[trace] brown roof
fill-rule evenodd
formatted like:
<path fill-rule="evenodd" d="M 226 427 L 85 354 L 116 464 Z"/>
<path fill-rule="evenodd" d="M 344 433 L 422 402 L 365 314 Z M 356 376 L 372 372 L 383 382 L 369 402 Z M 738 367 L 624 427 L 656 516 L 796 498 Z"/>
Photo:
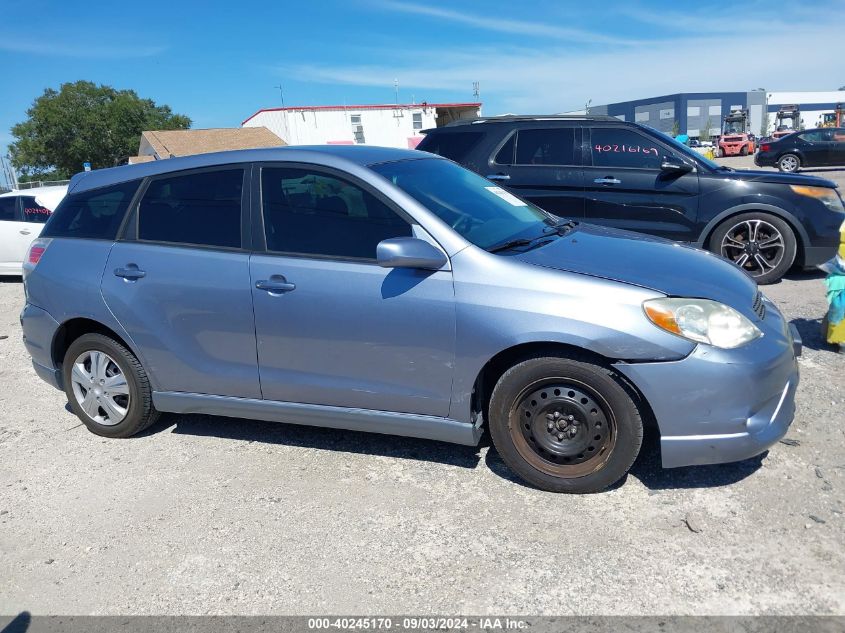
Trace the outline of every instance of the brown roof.
<path fill-rule="evenodd" d="M 153 131 L 143 131 L 141 146 L 145 138 L 159 159 L 229 150 L 285 146 L 285 142 L 266 127 L 249 127 L 247 128 L 225 128 Z"/>
<path fill-rule="evenodd" d="M 149 155 L 140 155 L 136 156 L 132 156 L 128 158 L 128 164 L 136 164 L 140 163 L 149 162 L 155 160 L 155 156 Z"/>

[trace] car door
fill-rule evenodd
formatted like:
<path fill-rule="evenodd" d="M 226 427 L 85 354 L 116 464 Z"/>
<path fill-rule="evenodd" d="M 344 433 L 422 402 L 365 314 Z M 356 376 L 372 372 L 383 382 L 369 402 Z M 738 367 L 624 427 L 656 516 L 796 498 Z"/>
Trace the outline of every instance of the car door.
<path fill-rule="evenodd" d="M 584 169 L 585 197 L 585 221 L 592 223 L 651 234 L 677 241 L 690 242 L 698 237 L 697 224 L 699 197 L 698 171 L 665 171 L 660 168 L 665 156 L 692 167 L 692 160 L 674 152 L 670 147 L 643 133 L 629 127 L 596 125 L 591 128 L 584 149 L 586 165 Z"/>
<path fill-rule="evenodd" d="M 584 190 L 580 148 L 581 140 L 581 128 L 572 125 L 562 126 L 545 125 L 518 128 L 496 147 L 489 160 L 487 178 L 503 186 L 519 196 L 560 217 L 582 219 L 584 212 Z"/>
<path fill-rule="evenodd" d="M 802 167 L 811 167 L 826 166 L 830 164 L 833 159 L 833 155 L 834 149 L 832 139 L 833 135 L 831 130 L 818 129 L 799 133 L 796 137 L 796 149 L 800 150 L 802 161 Z"/>
<path fill-rule="evenodd" d="M 106 304 L 143 354 L 146 367 L 157 382 L 156 390 L 255 398 L 260 398 L 249 268 L 248 194 L 249 170 L 240 165 L 167 174 L 149 179 L 127 223 L 123 238 L 114 244 L 103 274 L 102 291 Z"/>
<path fill-rule="evenodd" d="M 17 196 L 0 196 L 0 272 L 9 273 L 17 271 L 16 262 L 19 266 L 21 260 L 15 260 L 15 254 L 18 249 L 19 237 L 18 230 L 19 204 Z"/>
<path fill-rule="evenodd" d="M 839 128 L 830 130 L 831 136 L 831 148 L 829 164 L 833 166 L 845 166 L 845 129 Z"/>
<path fill-rule="evenodd" d="M 269 400 L 446 416 L 449 408 L 454 360 L 456 316 L 451 272 L 380 268 L 376 262 L 376 245 L 383 239 L 412 235 L 432 240 L 383 195 L 343 173 L 311 165 L 266 164 L 257 169 L 254 179 L 255 198 L 260 200 L 260 211 L 253 221 L 262 223 L 266 252 L 253 254 L 250 265 L 262 395 Z"/>

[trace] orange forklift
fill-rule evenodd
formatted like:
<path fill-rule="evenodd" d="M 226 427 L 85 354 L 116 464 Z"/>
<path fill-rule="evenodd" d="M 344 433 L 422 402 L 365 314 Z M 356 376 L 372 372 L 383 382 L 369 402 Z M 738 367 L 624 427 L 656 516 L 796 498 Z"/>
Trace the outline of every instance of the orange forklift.
<path fill-rule="evenodd" d="M 845 123 L 845 110 L 842 103 L 837 103 L 835 110 L 831 113 L 824 113 L 822 116 L 822 121 L 820 127 L 833 128 L 841 128 Z"/>
<path fill-rule="evenodd" d="M 794 132 L 799 130 L 800 126 L 800 107 L 797 105 L 782 105 L 779 109 L 775 116 L 775 130 L 772 135 L 772 140 L 776 140 Z M 785 124 L 785 120 L 789 120 L 789 125 Z"/>
<path fill-rule="evenodd" d="M 750 132 L 750 118 L 748 109 L 731 110 L 724 120 L 723 131 L 718 144 L 721 156 L 742 156 L 753 154 L 755 150 L 754 136 Z"/>

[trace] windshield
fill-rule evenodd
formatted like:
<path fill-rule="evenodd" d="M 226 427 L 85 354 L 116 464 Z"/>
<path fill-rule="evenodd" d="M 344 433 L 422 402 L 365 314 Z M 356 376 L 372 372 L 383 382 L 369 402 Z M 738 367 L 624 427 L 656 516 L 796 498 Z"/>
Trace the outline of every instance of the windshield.
<path fill-rule="evenodd" d="M 446 223 L 467 240 L 480 247 L 488 249 L 515 239 L 532 239 L 542 236 L 549 227 L 559 222 L 558 218 L 519 198 L 492 182 L 447 160 L 432 158 L 405 160 L 374 165 L 370 167 L 411 196 Z"/>
<path fill-rule="evenodd" d="M 690 149 L 688 146 L 680 142 L 671 136 L 662 132 L 654 130 L 661 136 L 661 140 L 670 144 L 673 148 L 687 156 L 690 157 L 699 164 L 703 164 L 708 167 L 714 170 L 718 170 L 722 167 L 719 164 L 707 158 L 703 155 Z"/>

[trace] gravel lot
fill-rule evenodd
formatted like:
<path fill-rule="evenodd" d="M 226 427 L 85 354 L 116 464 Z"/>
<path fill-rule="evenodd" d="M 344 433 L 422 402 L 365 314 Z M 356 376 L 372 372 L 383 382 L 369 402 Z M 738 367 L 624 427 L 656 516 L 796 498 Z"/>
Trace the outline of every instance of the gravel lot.
<path fill-rule="evenodd" d="M 845 357 L 834 354 L 821 340 L 818 323 L 825 310 L 821 275 L 800 273 L 764 290 L 802 331 L 805 343 L 797 418 L 786 439 L 764 457 L 732 465 L 661 470 L 655 443 L 647 445 L 624 484 L 604 493 L 587 496 L 552 495 L 516 483 L 485 439 L 479 449 L 393 437 L 203 416 L 167 416 L 148 432 L 132 440 L 106 440 L 89 433 L 65 407 L 65 397 L 36 378 L 22 344 L 18 316 L 23 300 L 20 280 L 0 281 L 0 614 L 277 614 L 367 613 L 674 614 L 845 614 Z M 723 159 L 738 168 L 742 159 Z"/>

